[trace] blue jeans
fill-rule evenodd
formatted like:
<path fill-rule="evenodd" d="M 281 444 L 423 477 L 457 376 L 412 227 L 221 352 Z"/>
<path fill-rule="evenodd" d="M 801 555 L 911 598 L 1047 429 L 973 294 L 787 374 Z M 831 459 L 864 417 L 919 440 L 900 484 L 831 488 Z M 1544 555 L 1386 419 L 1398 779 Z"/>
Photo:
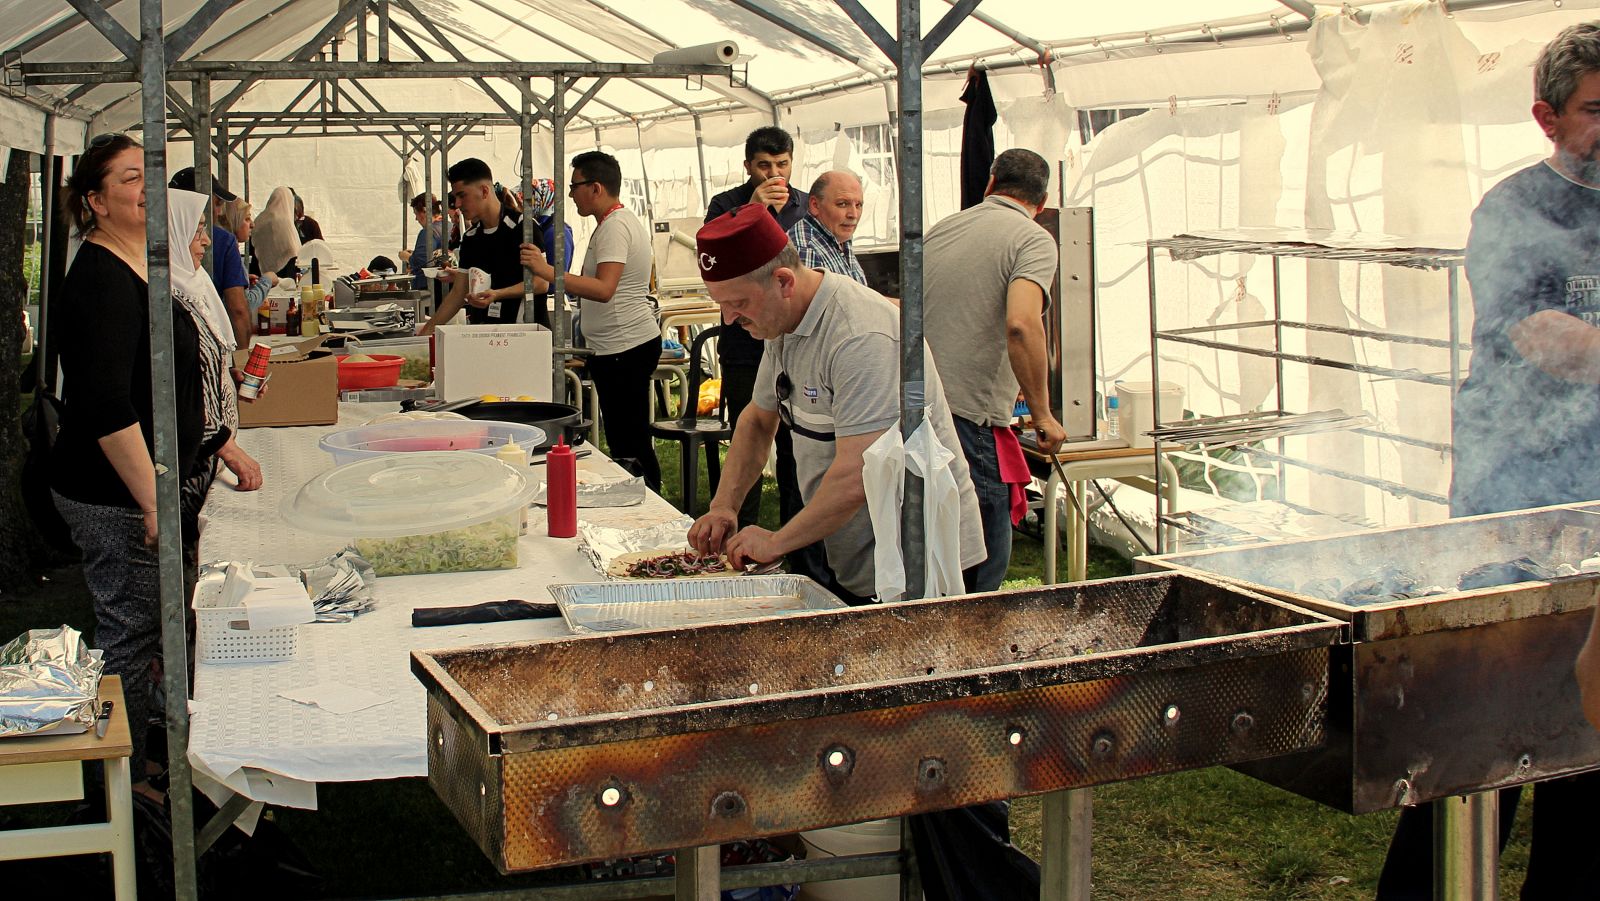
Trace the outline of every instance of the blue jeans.
<path fill-rule="evenodd" d="M 994 591 L 999 588 L 1008 568 L 1012 542 L 1010 486 L 1001 480 L 994 436 L 991 427 L 981 426 L 954 415 L 953 420 L 969 469 L 979 508 L 986 551 L 986 559 L 963 572 L 966 589 L 970 592 Z"/>

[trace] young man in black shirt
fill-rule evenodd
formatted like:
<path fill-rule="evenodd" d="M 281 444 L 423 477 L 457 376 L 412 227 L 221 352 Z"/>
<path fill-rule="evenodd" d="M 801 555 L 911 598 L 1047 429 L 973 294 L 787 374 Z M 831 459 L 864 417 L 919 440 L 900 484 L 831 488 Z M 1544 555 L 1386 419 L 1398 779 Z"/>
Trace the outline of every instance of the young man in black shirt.
<path fill-rule="evenodd" d="M 459 251 L 459 268 L 449 271 L 450 289 L 431 318 L 419 328 L 419 334 L 429 335 L 437 325 L 446 323 L 465 305 L 468 324 L 518 323 L 524 292 L 524 269 L 520 261 L 520 248 L 524 240 L 520 208 L 502 201 L 488 165 L 478 158 L 467 158 L 451 166 L 448 172 L 453 202 L 471 223 L 462 238 Z M 467 271 L 473 267 L 485 271 L 491 280 L 489 290 L 470 293 Z M 549 289 L 545 280 L 534 277 L 533 295 L 541 296 Z M 531 242 L 543 249 L 542 238 L 536 228 Z M 548 316 L 538 324 L 548 326 Z"/>

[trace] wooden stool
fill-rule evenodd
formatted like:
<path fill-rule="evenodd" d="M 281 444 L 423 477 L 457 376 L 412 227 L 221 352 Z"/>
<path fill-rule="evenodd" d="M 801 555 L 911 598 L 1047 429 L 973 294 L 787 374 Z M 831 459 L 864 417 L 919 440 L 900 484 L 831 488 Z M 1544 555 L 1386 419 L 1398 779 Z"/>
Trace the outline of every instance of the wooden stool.
<path fill-rule="evenodd" d="M 104 764 L 108 822 L 71 826 L 0 831 L 0 861 L 108 852 L 112 855 L 115 896 L 119 901 L 134 901 L 136 893 L 130 766 L 131 741 L 120 677 L 107 675 L 101 679 L 96 711 L 104 700 L 113 702 L 113 711 L 105 736 L 98 739 L 93 729 L 81 734 L 0 738 L 0 805 L 47 803 L 83 799 L 82 761 L 101 760 Z"/>

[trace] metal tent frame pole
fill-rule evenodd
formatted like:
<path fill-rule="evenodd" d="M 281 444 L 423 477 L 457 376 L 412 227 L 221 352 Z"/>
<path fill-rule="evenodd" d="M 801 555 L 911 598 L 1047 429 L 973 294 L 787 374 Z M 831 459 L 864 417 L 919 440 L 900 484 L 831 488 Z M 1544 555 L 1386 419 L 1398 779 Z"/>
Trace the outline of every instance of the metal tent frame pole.
<path fill-rule="evenodd" d="M 162 0 L 140 0 L 141 37 L 138 42 L 145 146 L 146 207 L 157 212 L 147 216 L 147 271 L 154 435 L 154 462 L 156 470 L 159 575 L 164 689 L 168 700 L 166 718 L 169 785 L 168 794 L 173 840 L 174 894 L 185 901 L 197 898 L 195 831 L 191 772 L 187 756 L 189 721 L 187 702 L 189 666 L 182 563 L 178 458 L 170 282 L 166 206 L 167 198 L 165 49 Z"/>

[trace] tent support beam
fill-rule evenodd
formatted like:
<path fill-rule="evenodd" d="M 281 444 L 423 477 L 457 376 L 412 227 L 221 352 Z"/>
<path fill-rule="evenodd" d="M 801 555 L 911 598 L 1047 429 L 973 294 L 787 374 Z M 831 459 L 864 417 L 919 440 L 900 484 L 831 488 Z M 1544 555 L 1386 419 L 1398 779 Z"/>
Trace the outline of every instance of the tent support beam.
<path fill-rule="evenodd" d="M 437 41 L 439 46 L 459 62 L 465 63 L 469 61 L 465 54 L 454 45 L 431 19 L 421 13 L 411 0 L 391 0 L 400 5 L 403 10 L 420 25 Z M 519 112 L 496 91 L 480 76 L 473 76 L 473 81 L 499 106 L 510 116 L 515 119 Z"/>
<path fill-rule="evenodd" d="M 874 43 L 885 56 L 892 60 L 899 60 L 901 56 L 899 43 L 858 0 L 833 0 L 836 4 L 862 31 L 865 36 Z M 920 32 L 912 37 L 920 49 Z M 920 58 L 918 64 L 920 72 Z"/>
<path fill-rule="evenodd" d="M 68 0 L 69 4 L 122 54 L 125 59 L 132 61 L 141 57 L 140 43 L 102 6 L 93 0 Z"/>
<path fill-rule="evenodd" d="M 634 63 L 526 62 L 400 62 L 384 63 L 293 61 L 205 61 L 176 62 L 167 72 L 167 81 L 191 81 L 205 73 L 216 79 L 232 79 L 251 75 L 263 80 L 295 80 L 334 77 L 346 78 L 427 79 L 471 77 L 476 74 L 486 77 L 513 78 L 521 76 L 549 78 L 561 75 L 572 77 L 675 78 L 681 77 L 731 75 L 730 66 Z M 81 62 L 22 63 L 25 81 L 32 86 L 138 82 L 138 67 L 127 63 Z M 390 26 L 399 34 L 400 27 Z"/>
<path fill-rule="evenodd" d="M 566 361 L 573 357 L 571 311 L 567 308 L 565 230 L 567 170 L 565 135 L 568 118 L 565 103 L 566 92 L 573 80 L 559 75 L 554 82 L 550 103 L 554 162 L 552 175 L 557 199 L 553 207 L 553 234 L 556 239 L 549 255 L 554 271 L 554 277 L 551 317 L 554 351 L 552 355 L 552 392 L 563 390 L 566 384 Z M 570 401 L 581 409 L 582 396 L 573 396 Z"/>
<path fill-rule="evenodd" d="M 173 60 L 180 59 L 218 19 L 224 13 L 237 4 L 241 0 L 206 0 L 206 4 L 198 10 L 181 26 L 167 37 L 166 57 Z"/>
<path fill-rule="evenodd" d="M 189 738 L 188 689 L 189 667 L 181 554 L 180 498 L 174 372 L 174 343 L 171 312 L 168 218 L 164 213 L 167 203 L 165 47 L 162 0 L 140 0 L 141 40 L 137 43 L 141 88 L 147 205 L 158 212 L 147 217 L 146 231 L 148 318 L 153 416 L 161 634 L 164 662 L 163 683 L 167 700 L 166 725 L 175 897 L 181 901 L 195 901 L 197 894 L 192 776 L 187 755 Z"/>
<path fill-rule="evenodd" d="M 440 26 L 446 31 L 463 38 L 473 45 L 506 61 L 515 62 L 515 58 L 496 47 L 490 45 L 469 36 L 449 26 Z M 524 98 L 531 98 L 534 106 L 544 115 L 548 116 L 548 105 L 538 94 L 532 91 L 531 84 L 524 85 L 524 79 L 511 81 L 520 93 L 525 90 Z M 602 105 L 620 117 L 626 117 L 626 112 L 602 101 Z M 512 124 L 520 124 L 520 116 L 507 116 L 506 121 Z M 544 36 L 538 32 L 514 20 L 510 20 L 514 24 Z M 662 95 L 671 102 L 677 102 L 667 95 Z M 490 7 L 484 7 L 492 12 L 500 12 Z"/>
<path fill-rule="evenodd" d="M 41 31 L 18 44 L 6 50 L 6 54 L 26 55 L 54 40 L 79 27 L 88 21 L 80 13 L 75 11 L 66 13 Z M 100 5 L 103 10 L 108 10 L 118 4 L 122 0 L 101 0 Z"/>
<path fill-rule="evenodd" d="M 191 133 L 193 140 L 193 165 L 196 191 L 210 198 L 213 193 L 213 172 L 209 149 L 212 139 L 212 119 L 210 98 L 211 83 L 209 78 L 196 80 L 191 87 L 194 107 L 198 111 L 193 120 L 194 126 Z M 203 265 L 208 274 L 214 271 L 214 249 L 212 243 L 207 243 Z M 214 204 L 208 203 L 200 220 L 209 226 L 216 224 L 213 215 Z M 185 241 L 186 236 L 169 236 L 172 240 Z"/>
<path fill-rule="evenodd" d="M 901 290 L 900 338 L 900 428 L 902 440 L 908 444 L 925 417 L 924 332 L 922 294 L 923 285 L 922 102 L 922 42 L 919 0 L 898 0 L 898 37 L 889 56 L 897 62 L 896 146 L 900 239 L 899 270 Z M 908 599 L 922 598 L 926 595 L 923 480 L 906 467 L 901 515 L 901 540 Z M 877 25 L 857 0 L 837 0 L 842 7 L 852 7 Z M 917 897 L 905 894 L 906 880 L 902 880 L 902 898 Z"/>
<path fill-rule="evenodd" d="M 286 110 L 291 110 L 307 96 L 315 86 L 316 82 L 308 82 L 305 88 L 292 100 L 286 105 Z M 234 140 L 232 147 L 242 146 L 257 126 L 253 123 L 244 128 L 238 138 Z"/>
<path fill-rule="evenodd" d="M 519 174 L 523 201 L 521 213 L 522 240 L 525 244 L 534 242 L 534 237 L 538 228 L 531 203 L 533 137 L 532 130 L 535 119 L 532 110 L 532 91 L 529 78 L 522 78 L 515 82 L 522 99 L 519 126 L 521 165 Z M 523 267 L 523 302 L 520 313 L 520 320 L 525 323 L 535 322 L 535 297 L 533 272 Z M 552 399 L 563 386 L 555 381 L 552 373 Z"/>
<path fill-rule="evenodd" d="M 378 23 L 378 62 L 388 63 L 390 54 L 390 12 L 388 0 L 376 0 L 376 8 Z"/>
<path fill-rule="evenodd" d="M 709 207 L 709 190 L 704 150 L 702 118 L 698 113 L 693 113 L 699 180 L 699 187 L 702 207 Z"/>
<path fill-rule="evenodd" d="M 1279 3 L 1305 18 L 1309 22 L 1315 21 L 1316 13 L 1313 3 L 1308 0 L 1278 0 Z"/>
<path fill-rule="evenodd" d="M 469 0 L 475 5 L 502 18 L 509 23 L 589 62 L 599 62 L 598 59 L 512 16 L 483 0 Z M 689 107 L 670 95 L 654 87 L 647 82 L 640 81 L 637 86 L 688 112 Z M 519 88 L 531 94 L 531 87 L 525 78 L 519 82 Z M 627 116 L 622 110 L 602 101 L 602 104 L 620 116 Z M 505 58 L 511 59 L 510 55 L 502 54 Z M 548 115 L 547 108 L 540 111 Z"/>
<path fill-rule="evenodd" d="M 44 384 L 53 390 L 55 369 L 50 352 L 55 349 L 50 341 L 50 298 L 59 280 L 54 264 L 57 247 L 56 226 L 57 207 L 62 173 L 61 160 L 55 153 L 56 114 L 46 113 L 44 125 L 44 151 L 41 161 L 41 182 L 42 228 L 40 262 L 40 303 L 38 330 L 38 378 Z"/>
<path fill-rule="evenodd" d="M 969 15 L 974 12 L 981 0 L 957 0 L 952 3 L 952 7 L 929 32 L 923 39 L 921 56 L 918 61 L 919 81 L 921 64 L 935 53 L 938 48 Z"/>
<path fill-rule="evenodd" d="M 970 11 L 970 17 L 1018 44 L 1034 52 L 1042 59 L 1048 59 L 1050 55 L 1050 48 L 975 8 Z M 945 0 L 948 4 L 955 5 L 955 0 Z"/>
<path fill-rule="evenodd" d="M 752 0 L 729 0 L 732 4 L 753 14 L 814 46 L 856 66 L 864 71 L 881 76 L 886 74 L 886 67 L 875 66 L 834 42 L 799 23 L 789 20 Z"/>

